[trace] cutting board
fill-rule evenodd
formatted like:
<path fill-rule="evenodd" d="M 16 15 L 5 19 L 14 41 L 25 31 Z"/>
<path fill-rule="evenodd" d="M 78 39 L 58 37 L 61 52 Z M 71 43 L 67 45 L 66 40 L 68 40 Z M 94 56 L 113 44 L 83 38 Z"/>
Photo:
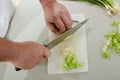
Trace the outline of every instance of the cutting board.
<path fill-rule="evenodd" d="M 73 34 L 72 38 L 71 38 L 67 40 L 65 40 L 56 46 L 52 49 L 51 50 L 51 55 L 48 59 L 48 74 L 55 74 L 68 73 L 72 73 L 83 72 L 87 72 L 88 70 L 88 63 L 87 54 L 87 50 L 86 35 L 86 29 L 85 24 L 83 27 L 78 30 L 75 34 Z M 62 68 L 61 63 L 62 65 L 64 58 L 64 54 L 63 56 L 62 51 L 66 48 L 68 47 L 74 47 L 76 48 L 76 52 L 75 55 L 77 58 L 79 62 L 83 62 L 84 64 L 84 66 L 77 69 L 74 69 L 70 71 L 66 71 L 66 70 Z M 72 16 L 73 20 L 78 20 L 80 22 L 84 20 L 85 19 L 84 14 L 77 14 L 79 15 L 74 15 Z M 48 41 L 50 41 L 56 38 L 58 36 L 56 35 L 51 32 L 49 32 L 49 37 L 50 37 L 52 38 Z M 76 26 L 75 25 L 74 23 L 72 27 Z"/>

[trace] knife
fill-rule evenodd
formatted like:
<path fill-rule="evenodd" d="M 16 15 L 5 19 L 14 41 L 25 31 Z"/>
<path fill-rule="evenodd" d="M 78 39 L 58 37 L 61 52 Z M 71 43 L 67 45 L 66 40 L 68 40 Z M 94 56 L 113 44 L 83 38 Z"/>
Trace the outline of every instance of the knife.
<path fill-rule="evenodd" d="M 68 30 L 60 35 L 55 39 L 49 42 L 44 44 L 44 46 L 48 48 L 49 49 L 51 49 L 60 43 L 64 40 L 69 36 L 73 34 L 78 30 L 80 29 L 78 28 L 80 28 L 90 19 L 87 19 L 79 23 L 74 27 Z M 19 68 L 15 68 L 16 71 L 22 70 Z M 47 40 L 48 40 L 48 39 L 47 38 Z"/>

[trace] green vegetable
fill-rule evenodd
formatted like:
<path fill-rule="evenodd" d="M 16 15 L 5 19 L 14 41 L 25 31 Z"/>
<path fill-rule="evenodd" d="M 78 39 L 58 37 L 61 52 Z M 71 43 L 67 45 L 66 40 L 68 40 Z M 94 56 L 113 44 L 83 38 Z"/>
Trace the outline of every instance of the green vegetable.
<path fill-rule="evenodd" d="M 114 26 L 120 27 L 120 20 L 119 20 L 112 22 L 111 25 Z"/>
<path fill-rule="evenodd" d="M 110 57 L 110 53 L 107 51 L 109 47 L 110 47 L 114 46 L 112 44 L 112 38 L 111 35 L 105 44 L 103 48 L 103 52 L 102 55 L 105 59 L 106 58 Z"/>
<path fill-rule="evenodd" d="M 104 58 L 106 58 L 110 57 L 110 55 L 108 56 L 105 55 L 109 53 L 110 54 L 108 51 L 109 48 L 113 49 L 115 53 L 120 52 L 120 44 L 119 39 L 120 39 L 119 35 L 116 31 L 112 31 L 112 32 L 105 35 L 108 39 L 103 48 L 103 53 L 102 54 Z"/>
<path fill-rule="evenodd" d="M 111 38 L 115 36 L 117 33 L 117 31 L 113 31 L 110 33 L 104 35 L 107 37 L 111 37 Z"/>
<path fill-rule="evenodd" d="M 78 68 L 83 66 L 83 63 L 79 63 L 75 56 L 73 54 L 69 54 L 65 57 L 64 62 L 62 65 L 62 67 L 66 69 L 68 71 L 70 71 L 72 69 Z"/>
<path fill-rule="evenodd" d="M 83 66 L 83 63 L 78 62 L 78 61 L 75 55 L 76 51 L 77 50 L 73 47 L 67 47 L 69 48 L 65 48 L 62 52 L 64 55 L 65 53 L 64 63 L 63 61 L 62 67 L 64 68 L 68 71 L 70 71 L 72 69 L 78 68 Z"/>
<path fill-rule="evenodd" d="M 105 52 L 103 52 L 102 55 L 105 59 L 106 58 L 110 57 L 110 53 L 107 51 Z"/>
<path fill-rule="evenodd" d="M 114 52 L 115 53 L 120 53 L 120 25 L 120 20 L 119 20 L 112 22 L 111 26 L 112 25 L 113 26 L 117 26 L 119 29 L 118 31 L 115 31 L 115 30 L 107 34 L 105 34 L 106 38 L 108 38 L 108 39 L 103 48 L 102 56 L 105 58 L 111 57 L 110 56 L 109 48 L 110 50 L 111 48 Z"/>
<path fill-rule="evenodd" d="M 97 5 L 101 7 L 106 10 L 109 15 L 113 15 L 120 14 L 120 7 L 118 3 L 113 0 L 76 0 L 79 1 L 83 1 L 92 3 Z"/>
<path fill-rule="evenodd" d="M 67 47 L 69 48 L 65 48 L 62 52 L 62 54 L 69 55 L 67 54 L 72 54 L 76 53 L 76 48 L 72 47 Z"/>

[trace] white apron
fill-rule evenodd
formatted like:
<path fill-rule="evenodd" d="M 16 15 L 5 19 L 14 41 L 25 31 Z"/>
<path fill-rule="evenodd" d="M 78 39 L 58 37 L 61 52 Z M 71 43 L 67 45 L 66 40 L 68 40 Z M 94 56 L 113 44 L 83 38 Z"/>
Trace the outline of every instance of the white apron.
<path fill-rule="evenodd" d="M 4 38 L 7 32 L 9 25 L 9 23 L 15 10 L 15 8 L 12 3 L 11 0 L 0 0 L 0 37 Z"/>

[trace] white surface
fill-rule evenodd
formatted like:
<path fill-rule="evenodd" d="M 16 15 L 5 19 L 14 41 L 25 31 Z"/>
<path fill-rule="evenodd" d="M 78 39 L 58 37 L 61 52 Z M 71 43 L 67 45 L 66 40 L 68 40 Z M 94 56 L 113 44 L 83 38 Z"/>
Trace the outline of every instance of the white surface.
<path fill-rule="evenodd" d="M 13 5 L 10 0 L 0 0 L 0 37 L 5 37 L 6 34 L 9 26 L 9 22 L 11 19 L 15 10 L 14 6 Z"/>
<path fill-rule="evenodd" d="M 86 29 L 87 28 L 84 27 L 80 28 L 74 35 L 73 33 L 73 37 L 71 39 L 67 40 L 66 40 L 62 42 L 58 45 L 51 49 L 51 57 L 48 58 L 48 74 L 55 74 L 70 73 L 74 73 L 83 72 L 87 72 L 88 70 L 88 63 L 87 54 L 87 50 L 86 35 Z M 84 66 L 77 69 L 74 69 L 70 71 L 66 71 L 66 70 L 62 68 L 61 64 L 62 64 L 64 59 L 64 55 L 62 55 L 61 51 L 62 53 L 62 49 L 63 50 L 68 47 L 74 47 L 76 48 L 76 52 L 75 56 L 76 56 L 79 62 L 83 62 L 84 64 Z M 85 18 L 84 14 L 78 14 L 71 17 L 73 18 L 71 19 L 75 20 L 80 21 L 78 22 L 85 20 Z M 56 38 L 58 36 L 54 35 L 50 30 L 49 35 L 50 38 L 52 35 L 52 40 Z"/>
<path fill-rule="evenodd" d="M 42 14 L 38 16 L 34 19 L 33 20 L 29 25 L 28 23 L 28 27 L 27 25 L 24 30 L 20 32 L 16 39 L 13 40 L 19 42 L 20 42 L 32 40 L 30 41 L 36 41 L 37 40 L 39 36 L 42 32 L 46 25 L 44 18 L 44 15 Z M 41 19 L 40 23 L 39 20 L 39 19 Z M 27 32 L 27 33 L 26 34 L 26 32 Z"/>

